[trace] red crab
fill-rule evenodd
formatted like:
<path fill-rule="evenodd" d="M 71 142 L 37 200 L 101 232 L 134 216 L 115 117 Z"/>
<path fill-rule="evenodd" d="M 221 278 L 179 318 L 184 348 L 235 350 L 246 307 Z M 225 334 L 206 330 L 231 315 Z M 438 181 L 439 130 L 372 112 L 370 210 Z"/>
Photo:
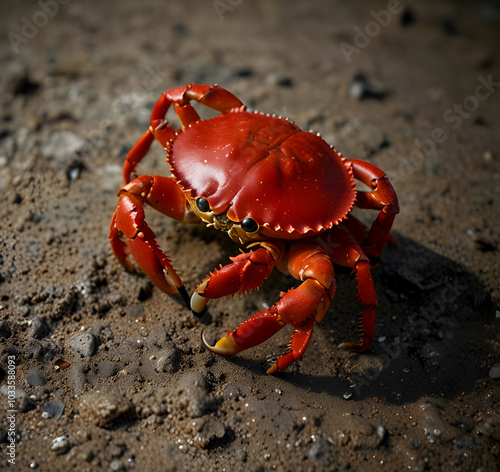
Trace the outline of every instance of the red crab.
<path fill-rule="evenodd" d="M 360 341 L 340 344 L 341 348 L 362 353 L 370 346 L 373 338 L 377 299 L 370 269 L 375 266 L 387 240 L 395 243 L 388 233 L 399 210 L 397 196 L 385 173 L 370 163 L 345 158 L 316 134 L 303 131 L 283 118 L 257 112 L 249 112 L 239 99 L 219 86 L 193 84 L 165 91 L 154 107 L 148 130 L 127 155 L 123 170 L 126 185 L 118 192 L 119 202 L 112 220 L 109 237 L 115 256 L 126 269 L 133 271 L 129 253 L 158 288 L 170 295 L 180 297 L 199 317 L 205 312 L 207 300 L 257 289 L 275 268 L 302 281 L 301 285 L 282 294 L 279 301 L 271 307 L 257 312 L 211 347 L 203 338 L 204 346 L 216 353 L 230 355 L 260 344 L 289 323 L 294 329 L 289 346 L 267 372 L 271 374 L 282 371 L 302 356 L 310 340 L 315 323 L 321 321 L 335 294 L 334 264 L 352 268 L 357 277 L 357 291 L 363 307 L 359 323 Z M 157 243 L 155 235 L 144 219 L 144 207 L 146 203 L 163 214 L 187 224 L 204 224 L 226 232 L 231 239 L 247 246 L 247 251 L 231 258 L 232 262 L 208 275 L 198 286 L 190 299 L 179 277 Z M 155 139 L 165 148 L 172 177 L 142 175 L 131 181 L 131 175 Z M 369 230 L 351 214 L 353 206 L 380 211 Z M 190 103 L 192 99 L 221 113 L 215 117 L 202 121 Z M 173 130 L 164 118 L 172 102 L 182 125 L 182 130 Z M 372 191 L 357 191 L 354 178 L 367 185 Z"/>

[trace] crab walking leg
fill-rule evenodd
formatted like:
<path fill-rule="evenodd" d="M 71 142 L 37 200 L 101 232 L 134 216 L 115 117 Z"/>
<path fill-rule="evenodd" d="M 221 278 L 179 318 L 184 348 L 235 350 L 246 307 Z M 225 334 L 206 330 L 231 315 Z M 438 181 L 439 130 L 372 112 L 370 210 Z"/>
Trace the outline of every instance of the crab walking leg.
<path fill-rule="evenodd" d="M 143 159 L 155 138 L 165 148 L 170 141 L 175 137 L 176 131 L 168 125 L 165 116 L 171 104 L 174 103 L 174 108 L 184 129 L 201 118 L 189 103 L 192 99 L 203 105 L 221 112 L 226 113 L 236 108 L 245 108 L 242 102 L 230 92 L 216 85 L 191 84 L 181 87 L 170 89 L 164 92 L 154 107 L 151 115 L 149 128 L 127 155 L 123 170 L 123 176 L 125 184 L 131 182 L 131 176 L 139 162 Z"/>
<path fill-rule="evenodd" d="M 189 306 L 189 298 L 181 280 L 176 273 L 167 257 L 158 245 L 154 233 L 146 223 L 143 206 L 147 203 L 154 208 L 164 214 L 180 221 L 186 220 L 186 201 L 183 194 L 172 178 L 160 176 L 150 176 L 142 175 L 119 190 L 119 202 L 111 223 L 109 238 L 115 255 L 119 262 L 129 271 L 133 271 L 133 267 L 129 258 L 129 252 L 140 267 L 159 289 L 172 296 L 181 296 L 184 303 Z M 126 238 L 126 242 L 122 241 L 122 236 Z"/>
<path fill-rule="evenodd" d="M 196 317 L 202 316 L 207 304 L 208 299 L 214 299 L 237 293 L 241 295 L 248 291 L 254 290 L 260 286 L 271 273 L 274 267 L 280 259 L 285 249 L 284 243 L 259 242 L 251 244 L 246 247 L 250 249 L 259 246 L 261 246 L 257 249 L 231 258 L 232 263 L 220 268 L 216 270 L 203 280 L 201 284 L 197 287 L 191 298 L 191 308 Z"/>
<path fill-rule="evenodd" d="M 372 189 L 372 192 L 358 192 L 356 202 L 356 206 L 365 209 L 375 209 L 380 210 L 376 220 L 374 221 L 362 246 L 365 253 L 372 259 L 377 260 L 380 256 L 389 237 L 389 233 L 396 215 L 399 211 L 399 206 L 396 193 L 385 173 L 377 167 L 369 163 L 363 161 L 352 159 L 347 160 L 352 166 L 354 177 L 359 180 Z M 396 242 L 391 238 L 391 244 Z"/>
<path fill-rule="evenodd" d="M 228 332 L 227 336 L 218 341 L 215 346 L 209 346 L 204 339 L 205 347 L 217 353 L 227 355 L 233 354 L 257 345 L 268 339 L 287 324 L 291 325 L 295 328 L 289 346 L 268 371 L 270 375 L 284 370 L 294 361 L 302 357 L 311 337 L 313 327 L 315 322 L 321 320 L 329 305 L 335 291 L 335 284 L 333 276 L 333 267 L 329 257 L 319 245 L 307 243 L 293 243 L 290 248 L 288 258 L 288 270 L 291 275 L 302 281 L 301 285 L 297 288 L 281 294 L 281 300 L 270 308 L 260 311 L 242 323 L 233 331 Z"/>
<path fill-rule="evenodd" d="M 351 214 L 349 214 L 347 218 L 342 221 L 342 227 L 346 228 L 351 234 L 359 244 L 363 244 L 369 232 L 369 228 L 363 223 Z M 393 247 L 397 247 L 397 242 L 393 236 L 389 233 L 387 240 L 387 244 Z"/>
<path fill-rule="evenodd" d="M 146 132 L 132 148 L 127 155 L 123 169 L 123 176 L 125 184 L 131 182 L 131 176 L 138 164 L 147 153 L 155 139 L 161 143 L 165 147 L 168 142 L 175 136 L 175 130 L 168 125 L 164 118 L 171 104 L 163 95 L 157 102 L 154 107 L 151 115 L 149 128 Z"/>
<path fill-rule="evenodd" d="M 148 129 L 144 134 L 137 142 L 128 153 L 124 164 L 122 173 L 125 185 L 131 181 L 131 176 L 135 171 L 136 165 L 139 163 L 149 150 L 154 140 L 154 136 L 152 132 Z"/>
<path fill-rule="evenodd" d="M 363 308 L 359 322 L 359 333 L 360 339 L 358 343 L 348 342 L 342 343 L 339 347 L 343 349 L 347 349 L 356 352 L 362 352 L 368 349 L 372 343 L 373 339 L 377 305 L 377 297 L 370 269 L 370 261 L 359 244 L 354 239 L 352 235 L 340 228 L 334 229 L 335 235 L 334 239 L 337 243 L 336 247 L 331 250 L 330 255 L 333 262 L 354 269 L 356 275 L 358 296 L 363 306 Z"/>
<path fill-rule="evenodd" d="M 274 374 L 283 371 L 296 360 L 300 359 L 303 355 L 310 341 L 315 321 L 314 317 L 307 319 L 304 324 L 295 329 L 291 336 L 290 342 L 287 348 L 283 354 L 277 358 L 276 362 L 267 371 L 268 374 Z"/>
<path fill-rule="evenodd" d="M 168 90 L 163 94 L 167 100 L 175 103 L 180 106 L 187 105 L 190 100 L 194 100 L 203 105 L 223 113 L 227 113 L 234 109 L 244 107 L 243 103 L 235 96 L 231 93 L 218 85 L 192 84 Z"/>
<path fill-rule="evenodd" d="M 322 320 L 335 294 L 336 288 L 333 265 L 329 256 L 320 245 L 309 243 L 294 243 L 290 248 L 288 264 L 288 270 L 291 275 L 303 282 L 298 288 L 288 291 L 277 305 L 281 311 L 280 318 L 287 323 L 295 327 L 289 345 L 283 354 L 278 357 L 276 361 L 266 373 L 271 374 L 284 371 L 291 364 L 303 356 L 311 338 L 314 324 Z"/>

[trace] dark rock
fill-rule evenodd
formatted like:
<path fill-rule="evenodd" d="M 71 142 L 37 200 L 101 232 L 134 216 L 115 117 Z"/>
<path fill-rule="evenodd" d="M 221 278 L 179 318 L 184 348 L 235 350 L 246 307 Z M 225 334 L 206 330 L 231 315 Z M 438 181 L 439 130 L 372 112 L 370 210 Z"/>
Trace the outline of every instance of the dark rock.
<path fill-rule="evenodd" d="M 58 401 L 52 401 L 41 405 L 41 409 L 42 413 L 45 416 L 56 419 L 60 418 L 63 415 L 65 408 L 64 404 Z"/>
<path fill-rule="evenodd" d="M 364 74 L 358 72 L 353 79 L 348 89 L 348 96 L 352 98 L 360 100 L 369 99 L 373 99 L 382 100 L 388 95 L 387 91 L 386 91 L 379 87 L 375 86 L 367 80 Z"/>
<path fill-rule="evenodd" d="M 31 325 L 28 331 L 28 335 L 33 338 L 37 339 L 41 339 L 49 335 L 50 329 L 45 320 L 39 317 L 35 317 L 31 322 Z"/>
<path fill-rule="evenodd" d="M 32 387 L 43 386 L 46 384 L 46 380 L 40 371 L 36 368 L 31 368 L 26 374 L 25 379 L 29 386 Z"/>
<path fill-rule="evenodd" d="M 92 356 L 95 352 L 97 347 L 96 339 L 94 335 L 89 332 L 82 332 L 74 335 L 66 341 L 66 348 L 72 351 L 76 354 L 81 357 L 88 357 Z"/>
<path fill-rule="evenodd" d="M 40 85 L 31 80 L 28 67 L 18 61 L 11 61 L 8 68 L 4 72 L 6 75 L 6 79 L 4 85 L 5 92 L 15 95 L 26 95 L 34 93 L 38 90 L 39 86 Z"/>
<path fill-rule="evenodd" d="M 408 8 L 405 8 L 402 13 L 401 18 L 401 25 L 404 27 L 408 27 L 415 23 L 415 16 L 412 10 Z"/>
<path fill-rule="evenodd" d="M 244 78 L 253 76 L 254 74 L 253 70 L 250 68 L 242 68 L 235 71 L 235 75 L 238 77 Z"/>
<path fill-rule="evenodd" d="M 500 363 L 496 363 L 498 364 L 493 365 L 490 370 L 489 373 L 489 377 L 492 379 L 499 379 L 500 377 Z"/>
<path fill-rule="evenodd" d="M 9 322 L 4 320 L 0 324 L 0 338 L 8 338 L 11 336 L 12 332 Z"/>
<path fill-rule="evenodd" d="M 270 73 L 267 77 L 267 82 L 271 84 L 271 85 L 275 85 L 285 87 L 289 87 L 293 86 L 293 80 L 288 74 L 284 73 L 272 72 L 274 73 Z"/>

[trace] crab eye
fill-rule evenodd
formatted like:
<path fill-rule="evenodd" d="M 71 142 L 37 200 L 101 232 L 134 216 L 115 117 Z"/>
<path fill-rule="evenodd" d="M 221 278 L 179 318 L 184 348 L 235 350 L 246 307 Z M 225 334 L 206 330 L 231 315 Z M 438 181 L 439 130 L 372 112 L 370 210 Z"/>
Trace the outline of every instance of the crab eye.
<path fill-rule="evenodd" d="M 196 199 L 196 205 L 199 211 L 203 212 L 207 212 L 210 211 L 210 207 L 209 203 L 207 199 L 203 197 L 200 197 Z"/>
<path fill-rule="evenodd" d="M 248 233 L 252 233 L 256 232 L 259 228 L 259 226 L 257 222 L 251 218 L 246 217 L 241 223 L 241 227 L 244 231 Z"/>

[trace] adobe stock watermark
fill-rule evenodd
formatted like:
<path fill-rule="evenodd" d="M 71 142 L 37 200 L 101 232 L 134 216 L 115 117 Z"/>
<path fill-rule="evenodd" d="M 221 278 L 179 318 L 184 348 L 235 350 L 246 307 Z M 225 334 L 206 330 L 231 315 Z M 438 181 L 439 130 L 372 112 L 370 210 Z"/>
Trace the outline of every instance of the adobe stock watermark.
<path fill-rule="evenodd" d="M 16 416 L 17 412 L 16 405 L 16 359 L 14 355 L 9 355 L 7 358 L 7 400 L 8 404 L 7 415 L 7 445 L 6 449 L 7 461 L 10 464 L 15 464 L 16 458 Z"/>
<path fill-rule="evenodd" d="M 57 15 L 60 10 L 60 6 L 68 4 L 71 0 L 39 0 L 37 3 L 40 9 L 35 11 L 30 18 L 23 16 L 21 20 L 20 34 L 12 31 L 8 33 L 7 37 L 15 53 L 18 54 L 22 45 L 25 45 L 37 35 L 40 29 L 44 28 L 49 22 L 53 18 Z"/>
<path fill-rule="evenodd" d="M 360 54 L 362 50 L 368 46 L 372 40 L 380 34 L 383 28 L 386 28 L 391 22 L 393 17 L 401 13 L 404 8 L 399 0 L 389 0 L 385 9 L 379 11 L 371 10 L 370 14 L 374 19 L 366 23 L 363 29 L 358 26 L 353 27 L 354 33 L 353 44 L 343 41 L 339 46 L 346 60 L 349 65 L 352 61 L 351 55 L 355 54 Z M 408 0 L 406 1 L 410 2 L 413 0 Z"/>
<path fill-rule="evenodd" d="M 212 4 L 221 22 L 224 20 L 224 15 L 228 12 L 234 11 L 235 7 L 239 6 L 244 0 L 213 0 Z"/>
<path fill-rule="evenodd" d="M 447 142 L 451 135 L 442 127 L 436 127 L 431 132 L 429 137 L 423 140 L 415 139 L 415 143 L 417 148 L 410 152 L 409 156 L 403 158 L 399 156 L 400 162 L 396 170 L 392 172 L 388 170 L 388 175 L 392 183 L 395 184 L 403 182 L 418 169 L 422 167 L 426 158 L 430 156 L 434 153 L 437 144 L 441 145 Z M 479 109 L 481 102 L 488 100 L 500 85 L 500 82 L 494 80 L 493 74 L 489 74 L 487 78 L 480 76 L 477 77 L 478 84 L 476 86 L 473 94 L 466 96 L 461 103 L 456 103 L 444 111 L 442 115 L 443 122 L 450 125 L 452 131 L 456 131 L 471 114 Z"/>

